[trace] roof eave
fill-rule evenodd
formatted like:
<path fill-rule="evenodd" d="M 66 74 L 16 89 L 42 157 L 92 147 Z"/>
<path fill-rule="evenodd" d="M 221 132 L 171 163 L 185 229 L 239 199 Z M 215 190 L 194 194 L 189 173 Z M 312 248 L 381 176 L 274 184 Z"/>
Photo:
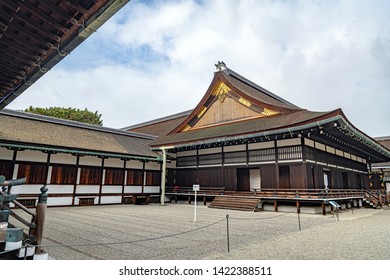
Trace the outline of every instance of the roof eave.
<path fill-rule="evenodd" d="M 48 146 L 42 146 L 30 144 L 0 142 L 0 147 L 8 148 L 13 149 L 23 149 L 39 151 L 47 152 L 60 153 L 74 154 L 83 155 L 103 157 L 112 158 L 118 158 L 126 160 L 152 161 L 160 162 L 162 161 L 161 156 L 156 155 L 156 157 L 143 156 L 139 155 L 125 154 L 109 152 L 78 149 L 73 149 L 63 148 Z"/>
<path fill-rule="evenodd" d="M 77 34 L 63 44 L 52 56 L 43 61 L 39 66 L 35 66 L 35 70 L 31 76 L 21 81 L 12 89 L 8 91 L 0 101 L 0 110 L 4 108 L 9 104 L 52 68 L 92 34 L 113 15 L 131 0 L 111 0 L 104 6 L 92 17 L 84 23 L 84 26 L 80 28 Z"/>
<path fill-rule="evenodd" d="M 335 123 L 340 131 L 344 131 L 354 140 L 360 142 L 369 148 L 377 152 L 390 159 L 390 151 L 362 132 L 353 126 L 344 116 L 341 110 L 335 110 L 342 113 L 324 119 L 300 125 L 258 132 L 251 133 L 247 134 L 224 137 L 213 138 L 191 142 L 179 143 L 167 143 L 155 145 L 152 145 L 152 150 L 161 150 L 161 148 L 169 146 L 170 149 L 179 149 L 191 146 L 192 147 L 213 144 L 221 144 L 227 142 L 240 140 L 259 137 L 263 137 L 266 139 L 269 137 L 282 134 L 294 134 L 317 127 L 319 128 L 326 124 Z"/>

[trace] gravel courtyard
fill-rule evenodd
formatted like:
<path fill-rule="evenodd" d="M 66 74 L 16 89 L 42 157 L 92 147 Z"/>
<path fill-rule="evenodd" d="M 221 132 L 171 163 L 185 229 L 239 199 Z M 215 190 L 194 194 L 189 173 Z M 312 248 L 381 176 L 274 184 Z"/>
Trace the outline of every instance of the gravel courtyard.
<path fill-rule="evenodd" d="M 197 208 L 197 221 L 194 222 L 194 206 L 185 204 L 168 204 L 164 206 L 150 204 L 148 205 L 120 205 L 48 208 L 43 240 L 44 248 L 52 258 L 62 260 L 149 260 L 180 259 L 178 260 L 226 259 L 300 260 L 304 259 L 321 260 L 356 260 L 390 260 L 390 211 L 386 208 L 381 210 L 369 209 L 357 209 L 340 212 L 339 220 L 331 215 L 300 214 L 301 232 L 299 230 L 297 213 L 271 212 L 248 212 L 211 209 L 199 204 Z M 230 252 L 227 252 L 227 213 L 228 215 Z"/>

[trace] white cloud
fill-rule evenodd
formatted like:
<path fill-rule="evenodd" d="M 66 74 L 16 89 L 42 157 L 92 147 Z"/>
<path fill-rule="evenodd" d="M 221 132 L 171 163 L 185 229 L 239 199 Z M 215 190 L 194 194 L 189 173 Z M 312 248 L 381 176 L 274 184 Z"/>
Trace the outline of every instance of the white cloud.
<path fill-rule="evenodd" d="M 387 120 L 390 92 L 390 3 L 386 1 L 204 1 L 156 1 L 149 4 L 133 0 L 127 6 L 80 47 L 81 51 L 75 51 L 71 60 L 75 65 L 69 69 L 58 65 L 8 107 L 13 108 L 24 108 L 30 105 L 43 107 L 52 106 L 69 106 L 97 110 L 102 113 L 105 126 L 122 127 L 190 109 L 200 100 L 212 79 L 215 63 L 219 60 L 224 60 L 230 68 L 258 84 L 303 108 L 321 111 L 342 108 L 352 123 L 371 136 L 390 135 L 390 126 Z M 81 48 L 94 51 L 89 56 L 100 64 L 87 68 L 77 65 L 79 53 L 83 55 L 82 61 L 88 60 L 88 52 Z"/>

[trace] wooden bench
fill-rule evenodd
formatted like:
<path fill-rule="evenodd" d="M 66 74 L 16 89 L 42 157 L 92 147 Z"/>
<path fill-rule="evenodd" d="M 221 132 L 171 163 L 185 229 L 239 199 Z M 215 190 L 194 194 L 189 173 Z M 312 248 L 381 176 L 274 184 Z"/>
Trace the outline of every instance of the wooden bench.
<path fill-rule="evenodd" d="M 192 188 L 186 187 L 167 187 L 166 190 L 166 195 L 170 196 L 170 202 L 174 199 L 176 204 L 178 201 L 178 197 L 183 197 L 187 196 L 188 202 L 190 205 L 192 199 L 195 195 L 195 190 L 194 192 Z M 206 205 L 207 199 L 209 197 L 215 197 L 216 195 L 220 195 L 224 194 L 225 190 L 225 187 L 200 187 L 200 191 L 197 191 L 197 195 L 198 197 L 202 197 L 203 201 L 203 204 Z"/>

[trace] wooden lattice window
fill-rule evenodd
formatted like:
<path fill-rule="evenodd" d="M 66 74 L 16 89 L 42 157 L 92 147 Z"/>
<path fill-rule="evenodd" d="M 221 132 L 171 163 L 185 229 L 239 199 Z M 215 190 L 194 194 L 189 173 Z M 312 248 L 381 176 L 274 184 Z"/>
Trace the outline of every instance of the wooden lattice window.
<path fill-rule="evenodd" d="M 74 184 L 76 183 L 77 175 L 77 169 L 75 166 L 63 165 L 54 165 L 53 167 L 52 165 L 51 180 L 51 184 Z"/>
<path fill-rule="evenodd" d="M 48 168 L 47 164 L 41 163 L 22 163 L 20 164 L 19 165 L 18 174 L 18 178 L 26 177 L 26 184 L 45 184 L 47 179 Z"/>
<path fill-rule="evenodd" d="M 105 174 L 105 185 L 123 185 L 124 181 L 124 171 L 123 169 L 113 168 L 107 168 Z"/>
<path fill-rule="evenodd" d="M 80 184 L 91 185 L 100 185 L 102 181 L 102 169 L 98 167 L 82 167 L 80 173 Z"/>
<path fill-rule="evenodd" d="M 144 172 L 141 170 L 127 170 L 127 185 L 134 186 L 142 186 L 143 184 Z"/>
<path fill-rule="evenodd" d="M 147 171 L 146 174 L 146 180 L 145 185 L 150 186 L 159 186 L 161 182 L 161 172 L 159 171 Z"/>
<path fill-rule="evenodd" d="M 6 176 L 4 177 L 7 179 L 12 179 L 13 173 L 14 165 L 12 161 L 0 161 L 0 175 Z"/>

